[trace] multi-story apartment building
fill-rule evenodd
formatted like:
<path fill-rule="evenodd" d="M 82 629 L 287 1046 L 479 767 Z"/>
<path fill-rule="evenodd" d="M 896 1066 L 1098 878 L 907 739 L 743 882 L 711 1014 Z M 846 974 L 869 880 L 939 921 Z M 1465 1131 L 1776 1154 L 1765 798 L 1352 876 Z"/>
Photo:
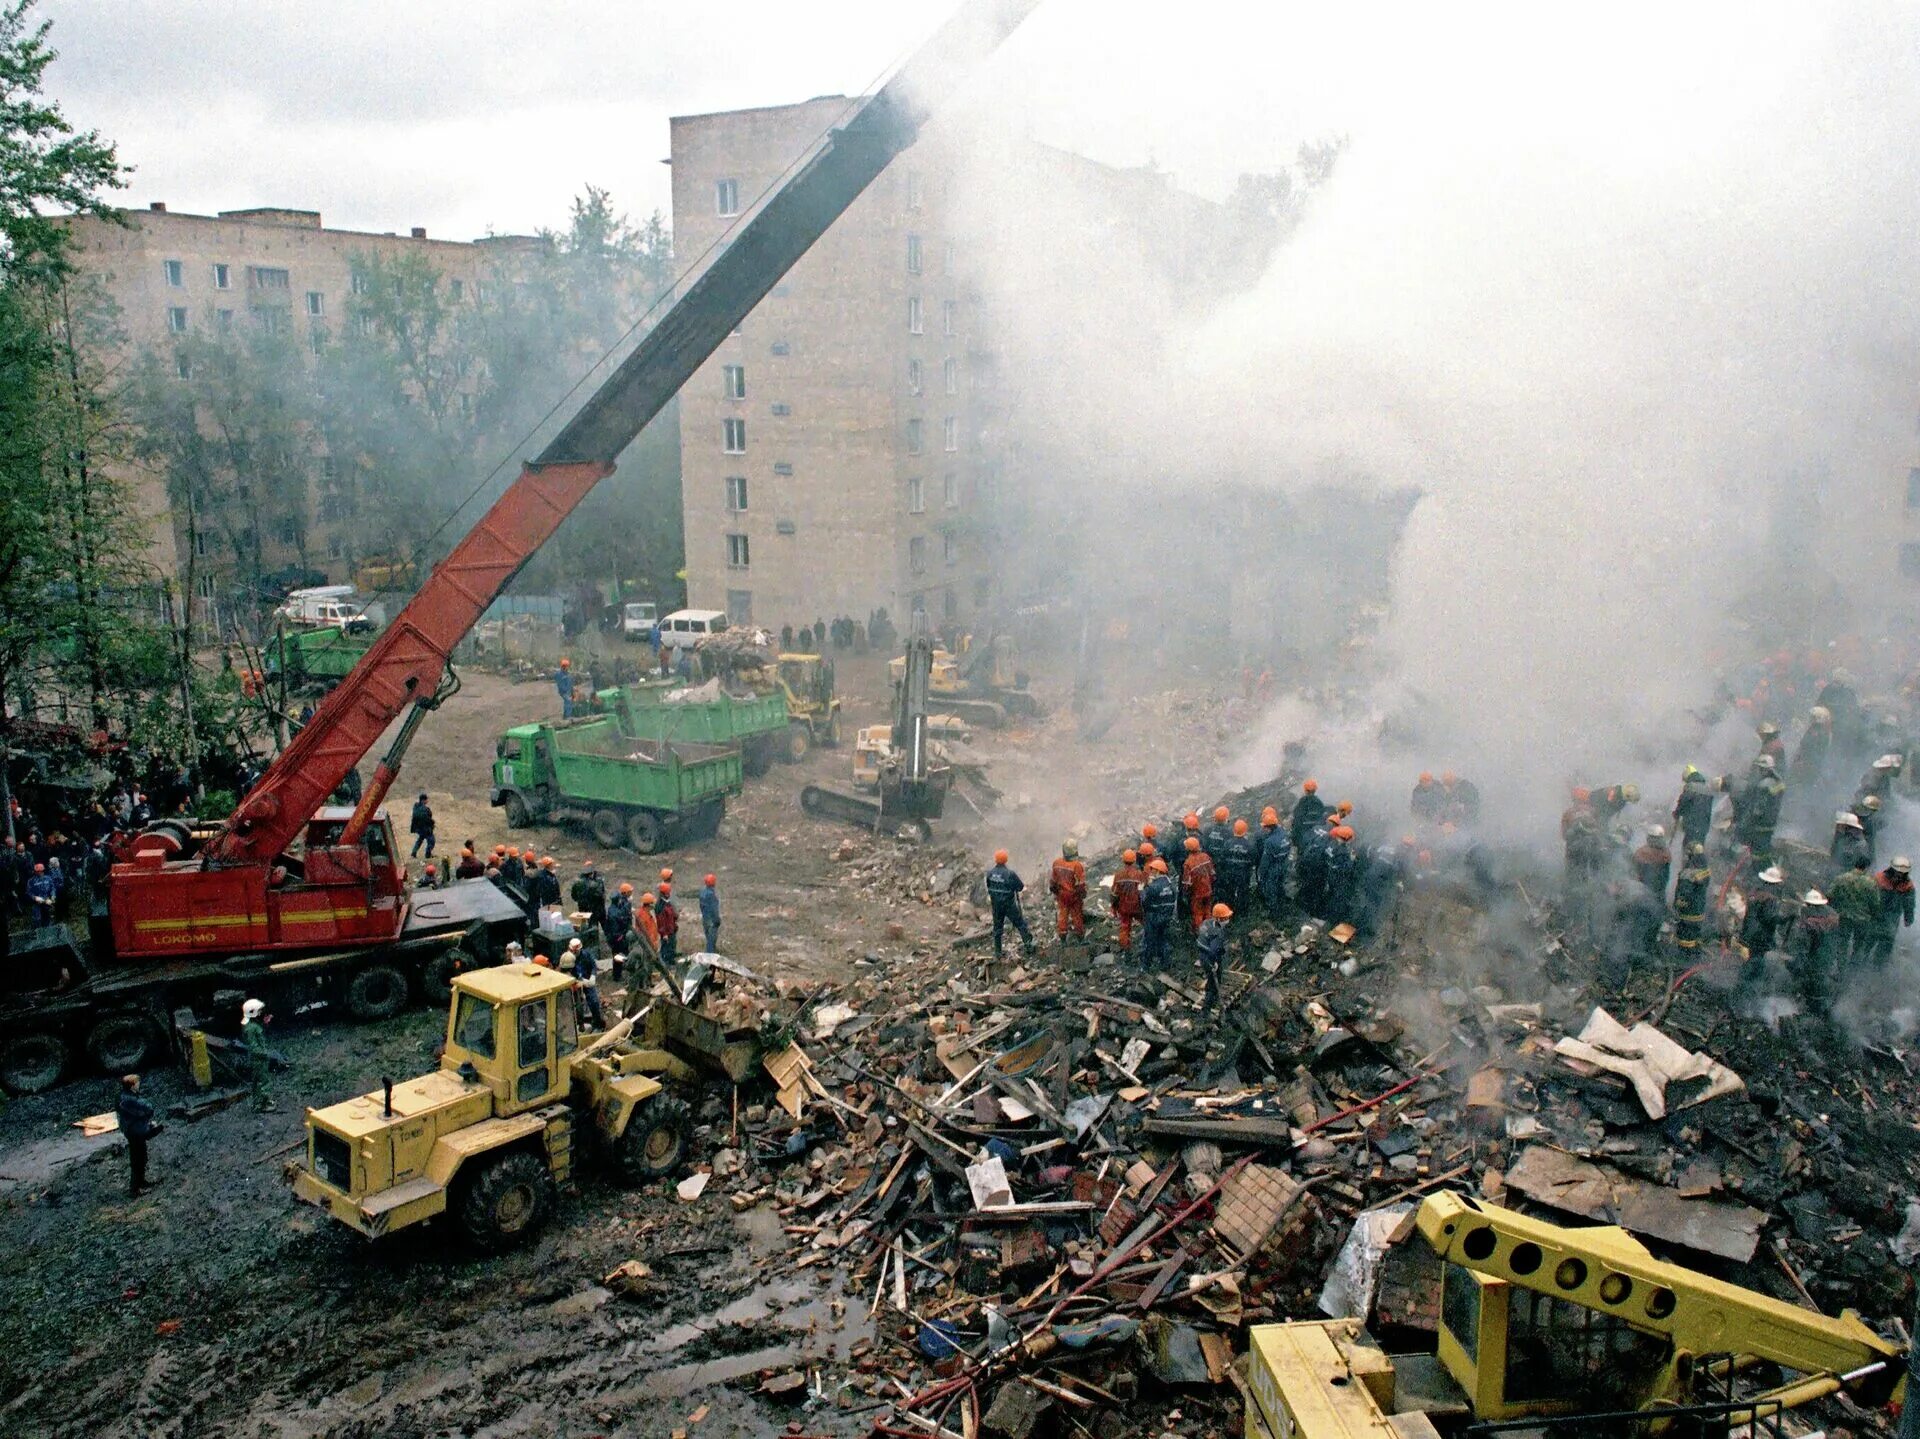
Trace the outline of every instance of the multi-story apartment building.
<path fill-rule="evenodd" d="M 883 606 L 898 624 L 918 610 L 936 624 L 967 619 L 989 602 L 989 567 L 973 523 L 986 456 L 978 445 L 970 360 L 976 296 L 964 277 L 967 258 L 952 234 L 948 173 L 935 141 L 925 140 L 902 156 L 858 199 L 689 382 L 680 399 L 688 603 L 775 627 L 845 614 L 861 619 Z M 676 253 L 697 263 L 857 101 L 833 95 L 794 105 L 676 118 L 670 123 Z"/>
<path fill-rule="evenodd" d="M 404 235 L 327 229 L 318 212 L 275 208 L 223 211 L 213 216 L 177 213 L 157 203 L 144 210 L 124 210 L 113 220 L 84 216 L 69 221 L 76 264 L 105 283 L 130 348 L 160 349 L 185 336 L 236 331 L 245 327 L 292 333 L 316 353 L 346 320 L 356 257 L 426 252 L 455 303 L 467 298 L 498 253 L 535 242 L 526 237 L 500 237 L 469 243 L 433 240 L 419 227 Z M 152 562 L 164 573 L 182 573 L 189 533 L 183 516 L 174 513 L 162 483 L 146 472 L 135 472 L 142 508 L 153 524 Z M 308 550 L 309 561 L 333 573 L 345 568 L 338 534 L 330 530 L 323 496 L 315 496 L 315 543 Z M 195 565 L 198 599 L 210 599 L 223 582 L 221 557 L 202 530 Z M 288 537 L 264 534 L 261 545 L 269 566 L 291 565 L 295 555 Z"/>

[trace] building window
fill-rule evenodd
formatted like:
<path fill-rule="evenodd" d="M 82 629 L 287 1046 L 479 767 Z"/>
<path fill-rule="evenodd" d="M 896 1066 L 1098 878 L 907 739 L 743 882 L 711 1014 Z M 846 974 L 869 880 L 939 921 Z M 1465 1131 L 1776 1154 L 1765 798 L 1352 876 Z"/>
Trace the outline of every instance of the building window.
<path fill-rule="evenodd" d="M 737 180 L 729 178 L 716 181 L 716 213 L 723 217 L 737 216 L 739 212 Z"/>
<path fill-rule="evenodd" d="M 327 332 L 324 326 L 315 326 L 310 330 L 309 343 L 311 352 L 316 355 L 322 354 L 326 348 L 327 338 Z M 467 412 L 463 403 L 463 414 Z M 463 395 L 461 400 L 465 401 L 467 397 Z"/>
<path fill-rule="evenodd" d="M 728 476 L 725 481 L 727 510 L 736 513 L 745 511 L 748 507 L 748 480 L 742 476 Z"/>
<path fill-rule="evenodd" d="M 170 307 L 167 311 L 167 324 L 169 332 L 177 334 L 187 333 L 188 327 L 188 310 L 184 307 Z"/>
<path fill-rule="evenodd" d="M 227 290 L 231 288 L 230 266 L 225 263 L 216 263 L 211 264 L 213 286 L 218 290 Z"/>
<path fill-rule="evenodd" d="M 921 394 L 923 390 L 923 373 L 922 364 L 919 359 L 909 359 L 907 363 L 907 388 L 910 394 L 917 395 Z"/>
<path fill-rule="evenodd" d="M 293 517 L 284 517 L 278 522 L 277 529 L 278 542 L 284 546 L 291 546 L 297 543 L 298 530 L 297 523 Z"/>
<path fill-rule="evenodd" d="M 917 210 L 921 208 L 923 188 L 921 173 L 910 169 L 906 174 L 906 209 Z"/>
<path fill-rule="evenodd" d="M 917 515 L 924 512 L 925 508 L 923 480 L 919 477 L 908 478 L 907 486 L 908 511 Z"/>
<path fill-rule="evenodd" d="M 310 291 L 305 294 L 305 307 L 307 315 L 311 317 L 322 317 L 325 313 L 323 292 Z"/>
<path fill-rule="evenodd" d="M 908 298 L 908 327 L 911 334 L 919 335 L 924 333 L 924 324 L 921 297 L 913 296 Z"/>
<path fill-rule="evenodd" d="M 364 338 L 371 337 L 377 333 L 377 322 L 372 315 L 362 313 L 351 316 L 354 333 Z"/>
<path fill-rule="evenodd" d="M 943 603 L 944 618 L 949 622 L 957 619 L 959 608 L 956 594 L 953 590 L 949 589 L 944 592 Z"/>
<path fill-rule="evenodd" d="M 725 397 L 731 400 L 743 400 L 746 396 L 746 387 L 744 366 L 736 365 L 725 365 L 723 369 L 723 388 Z"/>
<path fill-rule="evenodd" d="M 367 293 L 368 288 L 365 273 L 360 268 L 356 267 L 351 271 L 350 282 L 350 293 L 360 295 Z"/>
<path fill-rule="evenodd" d="M 726 593 L 726 610 L 730 623 L 737 625 L 751 625 L 753 621 L 751 591 L 728 589 Z"/>
<path fill-rule="evenodd" d="M 959 451 L 959 441 L 958 418 L 950 416 L 943 419 L 943 446 L 945 451 L 950 453 Z"/>
<path fill-rule="evenodd" d="M 450 281 L 450 293 L 452 301 L 459 302 L 464 299 L 465 289 L 465 282 L 461 279 L 455 278 Z"/>
<path fill-rule="evenodd" d="M 212 543 L 210 533 L 203 529 L 196 529 L 193 534 L 193 550 L 195 558 L 208 558 L 212 551 Z"/>
<path fill-rule="evenodd" d="M 777 417 L 784 417 L 790 415 L 791 411 L 789 405 L 783 402 L 776 402 L 771 405 L 771 413 Z"/>
<path fill-rule="evenodd" d="M 926 542 L 924 537 L 916 536 L 909 540 L 909 568 L 911 573 L 917 574 L 924 573 L 926 569 Z"/>
<path fill-rule="evenodd" d="M 919 275 L 922 271 L 922 237 L 916 234 L 907 234 L 906 239 L 906 270 L 908 274 Z"/>
<path fill-rule="evenodd" d="M 223 333 L 232 331 L 235 312 L 229 308 L 217 309 L 215 313 L 216 323 L 216 329 Z"/>
<path fill-rule="evenodd" d="M 790 348 L 788 343 L 784 341 L 774 341 L 770 347 L 770 353 L 776 356 L 787 356 L 790 352 Z"/>
<path fill-rule="evenodd" d="M 910 455 L 917 455 L 923 452 L 922 422 L 918 417 L 907 420 L 907 450 Z"/>
<path fill-rule="evenodd" d="M 176 376 L 182 380 L 190 380 L 192 376 L 192 366 L 190 358 L 183 352 L 176 354 Z"/>
<path fill-rule="evenodd" d="M 195 591 L 199 598 L 209 600 L 213 599 L 215 595 L 215 577 L 210 574 L 198 576 L 195 582 Z"/>
<path fill-rule="evenodd" d="M 943 362 L 943 380 L 945 393 L 949 395 L 958 394 L 958 364 L 957 359 L 950 357 Z"/>
<path fill-rule="evenodd" d="M 728 533 L 726 537 L 727 564 L 729 569 L 744 569 L 749 567 L 750 560 L 749 537 L 743 533 Z"/>
<path fill-rule="evenodd" d="M 288 312 L 275 306 L 257 307 L 253 312 L 256 322 L 264 333 L 271 335 L 278 335 L 284 333 L 288 327 Z"/>
<path fill-rule="evenodd" d="M 1909 509 L 1920 508 L 1920 467 L 1914 467 L 1909 470 L 1907 482 L 1907 495 L 1906 504 Z"/>
<path fill-rule="evenodd" d="M 950 300 L 942 302 L 942 323 L 943 335 L 952 336 L 956 333 L 957 307 L 956 302 Z"/>
<path fill-rule="evenodd" d="M 728 418 L 723 421 L 723 451 L 728 454 L 744 454 L 746 450 L 746 424 L 744 419 Z"/>
<path fill-rule="evenodd" d="M 1920 543 L 1909 543 L 1901 544 L 1899 552 L 1899 566 L 1902 574 L 1911 578 L 1920 578 Z"/>
<path fill-rule="evenodd" d="M 254 288 L 265 289 L 285 290 L 290 288 L 290 273 L 286 268 L 252 267 L 250 271 Z"/>
<path fill-rule="evenodd" d="M 950 509 L 958 507 L 959 499 L 959 491 L 957 477 L 954 473 L 948 472 L 943 477 L 942 485 L 943 501 L 944 507 Z"/>
<path fill-rule="evenodd" d="M 175 259 L 168 259 L 163 262 L 163 266 L 166 285 L 171 288 L 184 288 L 184 266 L 182 261 Z"/>
<path fill-rule="evenodd" d="M 791 476 L 794 472 L 791 462 L 781 461 L 773 463 L 773 473 L 777 476 Z"/>
<path fill-rule="evenodd" d="M 956 535 L 950 532 L 943 536 L 943 558 L 946 564 L 954 564 L 958 558 L 958 539 Z"/>

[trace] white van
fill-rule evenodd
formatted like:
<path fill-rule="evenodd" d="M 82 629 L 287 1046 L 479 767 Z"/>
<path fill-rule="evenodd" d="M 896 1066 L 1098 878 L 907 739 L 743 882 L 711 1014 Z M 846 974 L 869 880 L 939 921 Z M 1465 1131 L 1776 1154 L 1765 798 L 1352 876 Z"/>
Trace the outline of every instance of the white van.
<path fill-rule="evenodd" d="M 624 639 L 628 642 L 645 642 L 650 640 L 658 618 L 657 606 L 652 602 L 627 602 L 622 607 L 621 626 Z"/>
<path fill-rule="evenodd" d="M 378 628 L 384 621 L 384 607 L 376 602 L 371 604 L 361 599 L 352 585 L 328 585 L 291 591 L 275 613 L 293 623 L 310 626 L 360 630 Z"/>
<path fill-rule="evenodd" d="M 683 609 L 671 613 L 659 622 L 661 643 L 663 648 L 680 649 L 689 648 L 708 635 L 721 633 L 729 628 L 729 620 L 726 612 L 713 610 Z"/>

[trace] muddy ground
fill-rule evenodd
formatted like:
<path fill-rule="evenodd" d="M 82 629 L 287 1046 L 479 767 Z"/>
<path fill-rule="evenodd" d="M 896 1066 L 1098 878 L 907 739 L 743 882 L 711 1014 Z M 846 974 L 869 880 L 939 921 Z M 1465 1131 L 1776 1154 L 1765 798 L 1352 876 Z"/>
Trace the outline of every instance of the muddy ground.
<path fill-rule="evenodd" d="M 243 1103 L 191 1124 L 175 1119 L 152 1146 L 157 1189 L 130 1203 L 121 1143 L 80 1138 L 75 1119 L 112 1108 L 114 1083 L 90 1076 L 0 1110 L 0 1433 L 57 1436 L 669 1435 L 758 1435 L 782 1429 L 795 1412 L 750 1393 L 754 1375 L 869 1343 L 865 1303 L 834 1304 L 836 1279 L 823 1265 L 793 1277 L 771 1209 L 736 1215 L 717 1192 L 684 1206 L 665 1184 L 642 1192 L 609 1189 L 589 1171 L 535 1246 L 497 1260 L 477 1261 L 431 1228 L 373 1246 L 290 1199 L 281 1171 L 302 1140 L 302 1106 L 324 1104 L 431 1067 L 442 1018 L 418 1009 L 385 1024 L 358 1027 L 317 1016 L 279 1016 L 271 1035 L 291 1064 L 274 1082 L 279 1112 L 258 1115 Z M 796 796 L 806 782 L 845 783 L 850 750 L 822 751 L 747 784 L 716 837 L 654 860 L 600 851 L 583 831 L 525 830 L 570 875 L 589 854 L 616 880 L 650 881 L 662 862 L 673 865 L 689 900 L 702 872 L 718 873 L 726 907 L 722 949 L 771 977 L 832 978 L 869 955 L 933 962 L 979 921 L 964 902 L 922 894 L 927 876 L 1006 842 L 1034 881 L 1066 815 L 1085 808 L 1090 844 L 1114 831 L 1146 796 L 1216 793 L 1219 779 L 1163 721 L 1104 741 L 1093 751 L 1111 783 L 1081 806 L 1060 777 L 1080 744 L 1065 716 L 976 742 L 1007 798 L 990 827 L 956 804 L 931 849 L 919 850 L 803 817 Z M 432 795 L 444 850 L 470 837 L 488 847 L 511 837 L 485 799 L 495 736 L 508 724 L 558 712 L 551 686 L 470 672 L 460 693 L 422 729 L 395 797 L 397 814 L 420 788 Z M 840 664 L 849 726 L 884 719 L 883 661 L 877 655 Z M 806 1433 L 865 1433 L 867 1395 L 830 1394 L 804 1412 Z M 627 1259 L 642 1259 L 655 1273 L 640 1298 L 609 1295 L 599 1280 Z M 150 1074 L 147 1091 L 162 1112 L 186 1095 L 178 1069 Z M 706 1120 L 726 1129 L 714 1099 Z"/>

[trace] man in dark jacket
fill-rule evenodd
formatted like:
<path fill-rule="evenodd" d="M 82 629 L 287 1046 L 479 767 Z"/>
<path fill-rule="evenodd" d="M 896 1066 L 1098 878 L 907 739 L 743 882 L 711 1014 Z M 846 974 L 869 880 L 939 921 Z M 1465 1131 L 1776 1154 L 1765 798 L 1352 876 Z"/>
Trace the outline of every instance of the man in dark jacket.
<path fill-rule="evenodd" d="M 531 877 L 529 887 L 529 900 L 530 918 L 536 918 L 541 907 L 558 907 L 562 898 L 554 860 L 551 856 L 543 856 Z"/>
<path fill-rule="evenodd" d="M 1248 913 L 1248 897 L 1257 855 L 1257 844 L 1250 835 L 1246 819 L 1233 820 L 1231 834 L 1220 844 L 1220 853 L 1215 859 L 1217 879 L 1222 899 L 1236 915 Z"/>
<path fill-rule="evenodd" d="M 718 938 L 722 921 L 721 905 L 717 890 L 717 876 L 711 872 L 704 876 L 703 885 L 698 895 L 699 908 L 702 922 L 705 951 L 718 954 Z"/>
<path fill-rule="evenodd" d="M 1697 954 L 1704 934 L 1712 876 L 1706 861 L 1703 844 L 1693 843 L 1688 846 L 1686 864 L 1676 880 L 1672 902 L 1675 925 L 1675 939 L 1683 957 L 1690 961 Z"/>
<path fill-rule="evenodd" d="M 421 857 L 424 849 L 424 856 L 429 860 L 434 856 L 435 842 L 435 818 L 426 793 L 422 792 L 418 796 L 412 808 L 410 822 L 410 831 L 415 839 L 410 853 L 410 857 Z"/>
<path fill-rule="evenodd" d="M 1033 936 L 1020 906 L 1019 895 L 1025 890 L 1024 882 L 1010 866 L 1008 852 L 1004 849 L 995 851 L 992 866 L 987 873 L 985 883 L 991 909 L 995 960 L 1003 958 L 1004 927 L 1010 923 L 1021 937 L 1025 954 L 1031 956 L 1034 951 Z"/>
<path fill-rule="evenodd" d="M 149 1140 L 160 1131 L 152 1104 L 140 1095 L 141 1076 L 129 1073 L 121 1079 L 122 1090 L 116 1105 L 120 1131 L 126 1140 L 130 1167 L 129 1197 L 136 1197 L 149 1188 L 156 1187 L 146 1179 Z"/>
<path fill-rule="evenodd" d="M 1663 826 L 1656 825 L 1648 827 L 1645 843 L 1633 853 L 1632 864 L 1636 877 L 1655 897 L 1664 902 L 1672 864 L 1672 855 Z"/>
<path fill-rule="evenodd" d="M 1278 919 L 1285 905 L 1285 885 L 1292 853 L 1290 834 L 1279 826 L 1277 817 L 1270 808 L 1262 815 L 1262 832 L 1256 865 L 1256 882 L 1266 914 L 1271 919 Z"/>
<path fill-rule="evenodd" d="M 1171 939 L 1179 907 L 1178 887 L 1169 873 L 1166 860 L 1157 858 L 1148 865 L 1148 879 L 1142 891 L 1142 906 L 1144 923 L 1142 956 L 1143 966 L 1151 970 L 1163 967 L 1170 959 Z"/>
<path fill-rule="evenodd" d="M 576 909 L 587 913 L 590 922 L 604 933 L 606 922 L 606 910 L 607 896 L 604 882 L 599 875 L 592 859 L 584 860 L 579 876 L 570 886 L 569 895 Z"/>
<path fill-rule="evenodd" d="M 1823 893 L 1811 889 L 1805 894 L 1800 915 L 1791 930 L 1788 941 L 1791 967 L 1800 994 L 1812 1012 L 1824 1017 L 1830 1010 L 1833 971 L 1838 959 L 1840 921 Z"/>
<path fill-rule="evenodd" d="M 1713 809 L 1716 791 L 1704 773 L 1691 764 L 1684 768 L 1682 787 L 1672 812 L 1675 825 L 1684 852 L 1694 844 L 1706 845 L 1711 832 Z"/>
<path fill-rule="evenodd" d="M 677 940 L 679 920 L 677 908 L 672 899 L 672 885 L 663 880 L 657 888 L 658 900 L 654 910 L 660 938 L 660 956 L 663 963 L 671 966 L 677 958 Z"/>
<path fill-rule="evenodd" d="M 1290 836 L 1295 853 L 1303 853 L 1309 833 L 1323 821 L 1327 813 L 1327 805 L 1318 795 L 1317 781 L 1310 778 L 1303 782 L 1301 795 L 1293 807 L 1290 825 Z"/>
<path fill-rule="evenodd" d="M 1911 861 L 1904 856 L 1896 858 L 1875 877 L 1878 902 L 1878 909 L 1871 925 L 1864 958 L 1877 969 L 1887 965 L 1900 928 L 1913 926 L 1915 919 L 1915 886 L 1911 879 Z"/>
<path fill-rule="evenodd" d="M 1211 1011 L 1218 1005 L 1220 987 L 1225 965 L 1229 923 L 1233 912 L 1225 903 L 1215 903 L 1211 908 L 1210 917 L 1201 924 L 1196 933 L 1196 953 L 1205 981 L 1203 1013 Z"/>

